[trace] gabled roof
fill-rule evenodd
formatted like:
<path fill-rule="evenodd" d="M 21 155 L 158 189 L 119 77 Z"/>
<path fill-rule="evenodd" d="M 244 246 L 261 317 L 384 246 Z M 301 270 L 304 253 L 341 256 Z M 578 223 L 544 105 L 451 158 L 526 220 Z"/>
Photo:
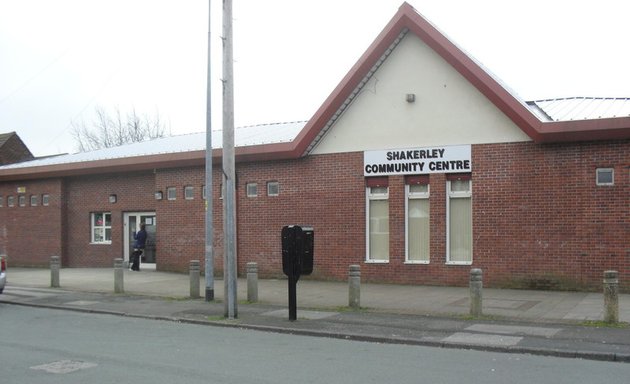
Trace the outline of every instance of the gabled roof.
<path fill-rule="evenodd" d="M 473 85 L 532 139 L 536 143 L 624 139 L 630 138 L 630 117 L 614 117 L 565 121 L 543 121 L 529 109 L 527 105 L 513 94 L 478 63 L 459 48 L 416 11 L 412 6 L 405 2 L 377 38 L 330 95 L 311 119 L 293 144 L 292 155 L 299 156 L 308 152 L 314 141 L 320 138 L 328 123 L 341 114 L 357 90 L 375 70 L 404 33 L 414 33 Z"/>

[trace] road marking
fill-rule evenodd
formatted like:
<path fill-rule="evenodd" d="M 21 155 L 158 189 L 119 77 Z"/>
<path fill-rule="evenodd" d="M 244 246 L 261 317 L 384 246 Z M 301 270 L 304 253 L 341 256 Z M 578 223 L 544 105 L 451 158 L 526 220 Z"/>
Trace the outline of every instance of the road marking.
<path fill-rule="evenodd" d="M 16 287 L 10 287 L 6 286 L 4 292 L 0 295 L 0 299 L 8 301 L 27 300 L 45 298 L 58 295 L 59 293 L 48 290 L 40 289 Z"/>
<path fill-rule="evenodd" d="M 476 324 L 466 328 L 465 330 L 470 331 L 494 334 L 522 335 L 552 337 L 563 329 L 558 328 L 549 328 L 525 326 L 510 326 L 500 325 L 480 324 Z"/>
<path fill-rule="evenodd" d="M 37 370 L 41 370 L 45 371 L 49 373 L 60 374 L 65 374 L 85 369 L 92 368 L 97 366 L 97 364 L 88 362 L 68 360 L 63 360 L 56 362 L 30 367 L 30 369 Z"/>
<path fill-rule="evenodd" d="M 523 339 L 522 337 L 486 334 L 477 334 L 471 333 L 459 332 L 442 339 L 443 342 L 457 344 L 467 344 L 489 346 L 513 346 L 518 344 Z"/>

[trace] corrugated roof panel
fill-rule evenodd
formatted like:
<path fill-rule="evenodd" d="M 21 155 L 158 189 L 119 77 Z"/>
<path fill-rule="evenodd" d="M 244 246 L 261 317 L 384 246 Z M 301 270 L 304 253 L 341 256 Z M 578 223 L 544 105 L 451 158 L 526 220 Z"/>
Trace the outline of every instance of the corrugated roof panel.
<path fill-rule="evenodd" d="M 86 152 L 51 157 L 0 167 L 0 170 L 5 169 L 23 168 L 104 160 L 173 153 L 200 151 L 206 149 L 206 132 L 172 136 L 128 144 L 117 147 L 109 148 Z M 294 140 L 307 122 L 296 122 L 259 125 L 236 128 L 234 133 L 235 139 L 235 147 L 239 147 L 290 142 Z M 222 149 L 222 130 L 212 131 L 212 143 L 213 149 Z"/>
<path fill-rule="evenodd" d="M 551 117 L 553 121 L 583 120 L 620 117 L 626 117 L 630 116 L 630 98 L 575 97 L 570 98 L 565 98 L 538 100 L 528 103 L 530 107 L 535 105 Z"/>

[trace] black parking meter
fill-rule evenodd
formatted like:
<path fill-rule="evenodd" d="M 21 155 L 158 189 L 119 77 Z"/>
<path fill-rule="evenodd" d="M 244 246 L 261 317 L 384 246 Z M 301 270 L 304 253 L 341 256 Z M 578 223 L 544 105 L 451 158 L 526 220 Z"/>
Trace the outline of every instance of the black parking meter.
<path fill-rule="evenodd" d="M 304 226 L 291 225 L 283 227 L 282 232 L 282 256 L 283 272 L 289 277 L 289 320 L 296 321 L 297 313 L 296 285 L 301 275 L 308 275 L 312 273 L 313 269 L 313 261 L 314 231 L 312 227 Z"/>

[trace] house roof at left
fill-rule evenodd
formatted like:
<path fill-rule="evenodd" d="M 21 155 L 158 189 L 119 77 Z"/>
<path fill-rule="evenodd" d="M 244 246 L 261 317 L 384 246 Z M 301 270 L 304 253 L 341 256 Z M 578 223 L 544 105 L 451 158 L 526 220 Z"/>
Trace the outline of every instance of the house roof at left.
<path fill-rule="evenodd" d="M 0 165 L 18 163 L 33 159 L 33 155 L 19 137 L 16 132 L 11 132 L 7 133 L 0 133 Z"/>

